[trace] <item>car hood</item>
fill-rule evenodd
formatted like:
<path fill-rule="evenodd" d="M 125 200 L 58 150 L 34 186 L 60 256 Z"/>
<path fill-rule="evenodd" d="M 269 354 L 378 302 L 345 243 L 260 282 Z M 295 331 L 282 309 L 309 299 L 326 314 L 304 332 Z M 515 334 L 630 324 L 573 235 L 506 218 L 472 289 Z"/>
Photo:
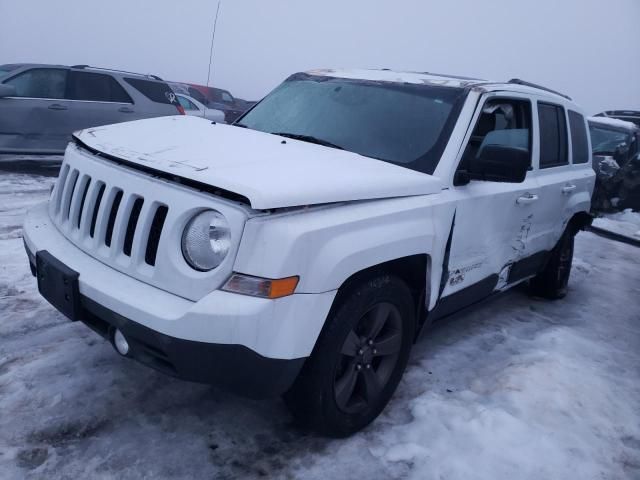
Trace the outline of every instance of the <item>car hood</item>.
<path fill-rule="evenodd" d="M 239 127 L 213 123 L 202 118 L 187 116 L 174 116 L 135 121 L 83 130 L 75 134 L 76 139 L 90 148 L 124 161 L 232 192 L 247 198 L 254 209 L 269 209 L 348 201 L 431 194 L 441 191 L 441 180 L 431 176 L 361 155 Z"/>

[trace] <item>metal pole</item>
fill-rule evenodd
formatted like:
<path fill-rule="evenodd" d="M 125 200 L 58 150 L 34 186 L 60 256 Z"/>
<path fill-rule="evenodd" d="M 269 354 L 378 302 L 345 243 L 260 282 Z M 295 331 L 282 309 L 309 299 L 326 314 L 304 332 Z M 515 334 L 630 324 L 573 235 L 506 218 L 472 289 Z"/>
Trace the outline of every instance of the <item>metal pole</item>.
<path fill-rule="evenodd" d="M 221 2 L 223 0 L 219 0 L 217 6 L 213 29 L 212 33 L 210 49 L 209 64 L 208 70 L 207 81 L 206 85 L 208 88 L 210 80 L 212 63 L 212 57 L 216 30 L 218 18 Z"/>

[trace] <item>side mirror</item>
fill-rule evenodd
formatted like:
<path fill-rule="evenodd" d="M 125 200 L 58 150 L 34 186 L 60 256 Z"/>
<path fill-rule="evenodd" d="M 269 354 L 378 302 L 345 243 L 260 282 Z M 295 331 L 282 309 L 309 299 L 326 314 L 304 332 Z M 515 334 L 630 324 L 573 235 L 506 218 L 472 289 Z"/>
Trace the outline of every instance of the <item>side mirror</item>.
<path fill-rule="evenodd" d="M 502 145 L 486 145 L 482 147 L 479 156 L 470 162 L 468 171 L 469 179 L 473 179 L 498 182 L 520 183 L 524 181 L 528 170 L 530 166 L 530 153 L 527 149 Z"/>
<path fill-rule="evenodd" d="M 16 95 L 16 90 L 14 86 L 13 85 L 5 84 L 0 84 L 0 98 L 14 96 Z"/>

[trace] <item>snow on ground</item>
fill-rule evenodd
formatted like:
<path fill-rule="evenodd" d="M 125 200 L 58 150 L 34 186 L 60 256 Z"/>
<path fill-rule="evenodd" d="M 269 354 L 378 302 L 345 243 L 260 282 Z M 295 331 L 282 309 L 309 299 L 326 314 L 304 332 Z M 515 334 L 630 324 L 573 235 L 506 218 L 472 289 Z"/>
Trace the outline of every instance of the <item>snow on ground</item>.
<path fill-rule="evenodd" d="M 603 214 L 598 218 L 594 219 L 593 225 L 597 227 L 636 239 L 640 239 L 640 212 L 634 212 L 630 209 L 627 209 L 622 212 Z"/>
<path fill-rule="evenodd" d="M 0 176 L 0 470 L 1 479 L 44 478 L 154 478 L 279 478 L 447 479 L 640 479 L 640 250 L 583 232 L 576 239 L 576 256 L 567 299 L 555 302 L 532 299 L 519 289 L 432 328 L 414 348 L 410 365 L 395 397 L 381 417 L 368 429 L 346 440 L 326 440 L 296 429 L 280 400 L 258 401 L 242 399 L 213 387 L 187 383 L 167 377 L 116 355 L 111 346 L 80 323 L 70 323 L 39 297 L 23 251 L 19 225 L 27 207 L 46 198 L 51 179 L 13 174 Z"/>

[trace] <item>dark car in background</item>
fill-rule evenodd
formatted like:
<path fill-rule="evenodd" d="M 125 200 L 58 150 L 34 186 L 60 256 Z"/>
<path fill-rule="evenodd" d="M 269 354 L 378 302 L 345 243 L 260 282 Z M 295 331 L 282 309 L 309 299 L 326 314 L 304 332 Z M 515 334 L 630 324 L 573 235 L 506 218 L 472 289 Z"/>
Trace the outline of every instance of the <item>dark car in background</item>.
<path fill-rule="evenodd" d="M 253 106 L 257 102 L 252 102 L 234 97 L 229 91 L 222 89 L 189 83 L 171 82 L 171 87 L 178 93 L 189 95 L 209 108 L 223 111 L 225 114 L 225 122 L 229 124 L 233 122 Z"/>
<path fill-rule="evenodd" d="M 596 115 L 596 117 L 607 117 L 621 120 L 631 122 L 640 127 L 640 111 L 628 110 L 611 110 L 603 112 Z"/>
<path fill-rule="evenodd" d="M 611 211 L 629 209 L 640 210 L 640 127 L 631 122 L 600 116 L 588 118 L 592 146 L 593 160 L 593 167 L 596 172 L 596 184 L 593 197 L 592 208 L 598 211 Z"/>
<path fill-rule="evenodd" d="M 62 154 L 74 131 L 97 126 L 153 117 L 185 114 L 169 85 L 156 76 L 80 65 L 72 66 L 37 64 L 0 64 L 0 153 L 39 154 Z"/>

